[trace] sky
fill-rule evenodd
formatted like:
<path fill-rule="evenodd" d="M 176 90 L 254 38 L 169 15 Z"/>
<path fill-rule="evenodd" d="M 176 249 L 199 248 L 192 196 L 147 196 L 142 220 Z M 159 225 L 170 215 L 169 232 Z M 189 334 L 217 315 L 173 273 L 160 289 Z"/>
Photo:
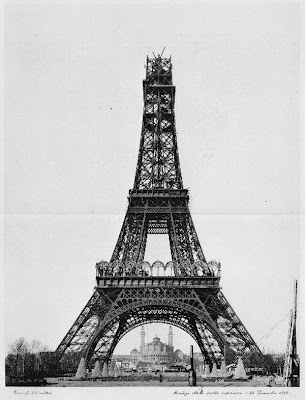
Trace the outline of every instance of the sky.
<path fill-rule="evenodd" d="M 260 346 L 271 351 L 285 351 L 288 329 L 288 315 L 293 299 L 293 280 L 299 277 L 300 259 L 300 108 L 300 12 L 298 4 L 266 3 L 251 4 L 223 4 L 215 3 L 167 5 L 96 5 L 90 4 L 42 5 L 9 5 L 4 9 L 5 32 L 4 38 L 5 118 L 4 154 L 5 158 L 4 231 L 5 341 L 7 345 L 17 338 L 38 339 L 52 349 L 56 348 L 92 294 L 95 283 L 95 262 L 110 259 L 126 211 L 128 190 L 133 186 L 140 136 L 143 104 L 142 87 L 145 71 L 146 56 L 161 52 L 165 45 L 164 55 L 172 57 L 176 100 L 175 107 L 178 144 L 184 187 L 190 189 L 190 208 L 206 259 L 220 260 L 222 264 L 221 286 L 224 294 L 250 333 Z M 170 258 L 168 238 L 157 235 L 149 238 L 146 257 L 149 262 L 159 259 L 166 263 Z M 114 353 L 127 353 L 140 344 L 139 328 L 123 336 Z M 188 353 L 192 339 L 179 329 L 174 328 L 174 346 Z M 156 334 L 166 342 L 168 327 L 152 324 L 147 327 L 149 341 Z M 265 340 L 260 340 L 280 321 L 279 327 Z"/>

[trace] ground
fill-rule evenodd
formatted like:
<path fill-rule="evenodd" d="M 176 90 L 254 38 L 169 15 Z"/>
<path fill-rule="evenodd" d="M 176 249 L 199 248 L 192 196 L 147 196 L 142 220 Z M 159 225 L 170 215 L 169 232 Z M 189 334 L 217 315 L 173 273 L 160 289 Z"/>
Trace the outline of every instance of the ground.
<path fill-rule="evenodd" d="M 177 381 L 164 379 L 162 383 L 157 380 L 142 381 L 138 380 L 131 381 L 123 380 L 98 380 L 100 379 L 92 380 L 78 380 L 71 378 L 45 378 L 49 386 L 72 387 L 91 387 L 130 386 L 148 387 L 152 386 L 175 387 L 185 387 L 189 385 L 187 379 Z M 197 382 L 197 387 L 266 387 L 268 383 L 261 381 L 254 381 L 250 380 L 246 381 L 204 381 L 200 378 Z M 279 387 L 283 385 L 278 385 L 273 384 L 271 385 Z"/>

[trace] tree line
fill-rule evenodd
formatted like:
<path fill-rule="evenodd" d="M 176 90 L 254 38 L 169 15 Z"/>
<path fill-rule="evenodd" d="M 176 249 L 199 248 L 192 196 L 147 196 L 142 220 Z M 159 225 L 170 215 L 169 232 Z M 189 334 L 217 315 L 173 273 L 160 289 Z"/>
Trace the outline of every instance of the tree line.
<path fill-rule="evenodd" d="M 79 353 L 73 353 L 65 354 L 60 361 L 54 356 L 56 354 L 38 340 L 28 341 L 23 337 L 16 340 L 9 346 L 9 350 L 5 360 L 6 381 L 8 385 L 18 381 L 25 382 L 49 376 L 61 376 L 69 374 L 73 375 L 77 369 L 80 357 Z M 244 357 L 244 364 L 250 373 L 255 373 L 259 372 L 263 374 L 281 374 L 283 370 L 285 354 L 274 354 L 268 353 L 266 354 L 254 354 L 248 357 Z M 236 362 L 236 354 L 233 359 L 233 354 L 227 354 L 226 364 L 232 363 Z"/>

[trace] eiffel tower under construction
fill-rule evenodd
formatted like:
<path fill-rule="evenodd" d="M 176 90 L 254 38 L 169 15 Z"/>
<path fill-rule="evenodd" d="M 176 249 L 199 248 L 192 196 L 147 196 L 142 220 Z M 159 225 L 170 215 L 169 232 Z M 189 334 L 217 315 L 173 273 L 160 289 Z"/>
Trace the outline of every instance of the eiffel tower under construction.
<path fill-rule="evenodd" d="M 147 59 L 146 74 L 143 84 L 144 111 L 138 158 L 133 188 L 129 190 L 127 211 L 110 262 L 103 261 L 96 264 L 96 286 L 93 294 L 54 353 L 62 361 L 66 355 L 74 355 L 77 363 L 81 362 L 90 369 L 96 361 L 106 362 L 110 359 L 117 344 L 124 335 L 136 327 L 151 322 L 166 323 L 182 329 L 196 341 L 206 362 L 220 364 L 224 354 L 230 352 L 237 356 L 261 351 L 236 314 L 220 289 L 220 263 L 213 261 L 207 261 L 198 238 L 189 208 L 189 195 L 183 184 L 179 158 L 175 125 L 175 89 L 172 78 L 172 60 L 159 55 Z M 161 234 L 168 235 L 172 260 L 156 261 L 151 264 L 145 261 L 145 251 L 148 235 Z"/>

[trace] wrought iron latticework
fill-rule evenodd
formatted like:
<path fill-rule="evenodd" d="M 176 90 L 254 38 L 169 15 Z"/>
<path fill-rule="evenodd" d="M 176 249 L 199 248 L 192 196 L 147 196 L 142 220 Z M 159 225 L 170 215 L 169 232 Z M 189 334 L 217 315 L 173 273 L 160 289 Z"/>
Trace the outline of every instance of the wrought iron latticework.
<path fill-rule="evenodd" d="M 169 238 L 172 260 L 175 266 L 175 274 L 181 274 L 191 270 L 190 266 L 197 262 L 207 263 L 199 241 L 188 206 L 189 200 L 188 190 L 183 188 L 176 134 L 174 106 L 175 100 L 175 87 L 172 80 L 172 66 L 171 59 L 159 57 L 147 58 L 146 78 L 143 82 L 143 93 L 144 101 L 143 120 L 137 167 L 133 189 L 129 193 L 129 201 L 127 213 L 116 245 L 110 261 L 111 265 L 120 264 L 119 272 L 123 273 L 128 263 L 140 263 L 144 261 L 145 248 L 148 234 L 168 234 Z"/>
<path fill-rule="evenodd" d="M 188 190 L 183 188 L 177 143 L 174 108 L 175 98 L 175 87 L 172 80 L 172 66 L 171 59 L 159 56 L 147 59 L 146 78 L 143 82 L 144 110 L 139 152 L 133 189 L 129 191 L 127 210 L 119 236 L 110 260 L 97 263 L 96 268 L 97 285 L 93 295 L 56 350 L 57 357 L 63 357 L 70 352 L 84 356 L 88 365 L 97 359 L 104 361 L 110 358 L 117 343 L 127 332 L 141 324 L 153 322 L 170 323 L 188 332 L 197 342 L 207 362 L 219 362 L 223 356 L 225 347 L 237 355 L 260 350 L 220 290 L 220 263 L 213 261 L 207 262 L 200 244 L 189 209 L 189 199 Z M 159 260 L 150 265 L 144 258 L 148 234 L 168 234 L 172 260 L 164 264 Z"/>
<path fill-rule="evenodd" d="M 172 81 L 172 64 L 170 58 L 147 58 L 146 78 L 143 82 L 143 92 L 144 102 L 143 119 L 138 161 L 134 185 L 134 190 L 141 189 L 182 189 L 183 185 L 182 180 L 177 145 L 174 108 L 175 98 L 175 88 Z"/>

